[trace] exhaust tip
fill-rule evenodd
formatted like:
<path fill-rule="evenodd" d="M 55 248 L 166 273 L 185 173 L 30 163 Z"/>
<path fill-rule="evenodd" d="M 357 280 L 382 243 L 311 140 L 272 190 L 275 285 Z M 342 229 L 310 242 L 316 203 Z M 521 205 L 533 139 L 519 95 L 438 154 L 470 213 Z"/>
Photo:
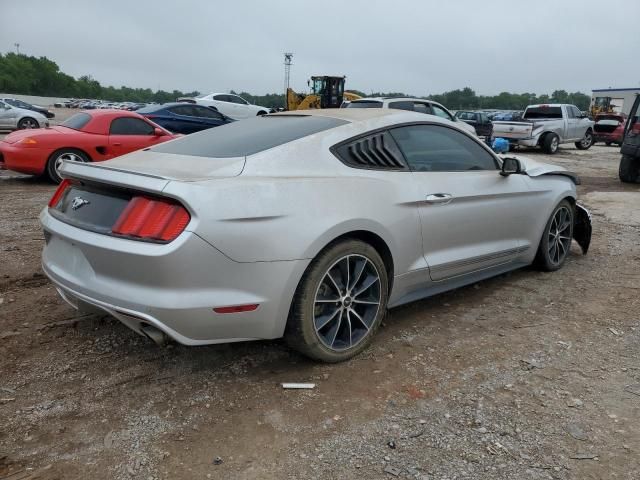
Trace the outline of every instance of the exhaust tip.
<path fill-rule="evenodd" d="M 143 334 L 153 341 L 157 345 L 161 347 L 166 346 L 168 342 L 168 338 L 166 334 L 157 328 L 150 325 L 145 324 L 140 327 Z"/>

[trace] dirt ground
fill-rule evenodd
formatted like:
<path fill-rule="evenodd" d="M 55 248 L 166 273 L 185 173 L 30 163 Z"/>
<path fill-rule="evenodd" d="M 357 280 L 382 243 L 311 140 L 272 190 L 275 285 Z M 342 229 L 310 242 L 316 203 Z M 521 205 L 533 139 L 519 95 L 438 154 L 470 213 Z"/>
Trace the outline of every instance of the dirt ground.
<path fill-rule="evenodd" d="M 37 216 L 55 188 L 45 181 L 2 171 L 0 177 L 0 479 L 356 479 L 640 479 L 640 209 L 640 186 L 623 185 L 617 180 L 618 148 L 597 146 L 585 152 L 566 146 L 552 158 L 533 150 L 524 154 L 568 167 L 582 176 L 579 195 L 595 216 L 592 249 L 583 257 L 575 245 L 565 268 L 553 274 L 526 269 L 392 310 L 370 349 L 352 361 L 336 365 L 316 364 L 292 352 L 280 341 L 197 347 L 172 346 L 160 348 L 108 317 L 79 317 L 60 298 L 40 270 L 40 255 L 43 239 Z M 282 390 L 281 381 L 316 382 L 314 390 Z"/>

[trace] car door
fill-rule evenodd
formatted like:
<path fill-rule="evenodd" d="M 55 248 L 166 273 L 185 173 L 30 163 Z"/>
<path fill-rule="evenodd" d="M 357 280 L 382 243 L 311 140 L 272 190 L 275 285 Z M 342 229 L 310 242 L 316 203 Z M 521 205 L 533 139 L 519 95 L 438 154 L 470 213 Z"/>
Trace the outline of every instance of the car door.
<path fill-rule="evenodd" d="M 188 134 L 196 132 L 200 130 L 200 122 L 196 114 L 198 108 L 208 109 L 206 107 L 188 104 L 171 107 L 170 109 L 173 114 L 173 120 L 175 123 L 175 129 L 171 130 L 177 133 Z"/>
<path fill-rule="evenodd" d="M 12 111 L 12 107 L 4 102 L 0 101 L 0 128 L 15 128 L 15 120 L 14 115 Z"/>
<path fill-rule="evenodd" d="M 166 135 L 156 135 L 154 126 L 142 119 L 133 117 L 116 117 L 111 123 L 109 133 L 109 149 L 107 157 L 112 158 L 140 149 L 149 147 L 166 140 Z"/>
<path fill-rule="evenodd" d="M 232 118 L 237 119 L 241 118 L 238 110 L 238 106 L 231 101 L 231 96 L 226 94 L 220 94 L 213 97 L 215 101 L 214 105 L 217 110 L 226 115 Z"/>
<path fill-rule="evenodd" d="M 570 105 L 568 108 L 572 110 L 574 115 L 576 118 L 576 128 L 574 134 L 576 139 L 583 139 L 585 135 L 588 128 L 592 125 L 590 120 L 574 105 Z"/>
<path fill-rule="evenodd" d="M 228 95 L 229 101 L 234 105 L 234 109 L 236 116 L 235 118 L 241 119 L 248 118 L 255 115 L 250 110 L 248 102 L 236 95 Z"/>
<path fill-rule="evenodd" d="M 521 175 L 501 176 L 497 159 L 490 151 L 468 135 L 447 126 L 434 124 L 420 124 L 392 129 L 391 133 L 412 171 L 411 178 L 415 182 L 420 196 L 416 199 L 420 214 L 424 255 L 432 281 L 442 281 L 515 262 L 528 247 L 524 237 L 530 213 L 527 200 L 529 190 Z"/>
<path fill-rule="evenodd" d="M 219 126 L 227 123 L 226 119 L 221 113 L 214 110 L 210 108 L 199 106 L 193 105 L 194 113 L 198 118 L 198 130 L 202 130 L 208 128 Z"/>
<path fill-rule="evenodd" d="M 577 136 L 577 132 L 579 125 L 579 120 L 576 116 L 575 112 L 568 106 L 563 106 L 564 114 L 566 119 L 566 129 L 565 138 L 561 139 L 564 141 L 574 140 L 578 138 Z"/>

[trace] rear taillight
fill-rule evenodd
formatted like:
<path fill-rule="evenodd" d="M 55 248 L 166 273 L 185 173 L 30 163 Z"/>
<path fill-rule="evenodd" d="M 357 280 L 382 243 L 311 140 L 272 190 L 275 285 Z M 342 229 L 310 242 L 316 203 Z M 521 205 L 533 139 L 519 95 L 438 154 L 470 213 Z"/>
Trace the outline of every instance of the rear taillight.
<path fill-rule="evenodd" d="M 181 205 L 169 200 L 152 198 L 140 196 L 134 196 L 122 212 L 112 228 L 112 233 L 143 240 L 169 242 L 175 239 L 185 228 L 191 219 L 187 210 Z"/>
<path fill-rule="evenodd" d="M 70 186 L 71 182 L 67 179 L 63 179 L 54 194 L 51 198 L 48 204 L 49 208 L 55 208 L 66 190 Z"/>

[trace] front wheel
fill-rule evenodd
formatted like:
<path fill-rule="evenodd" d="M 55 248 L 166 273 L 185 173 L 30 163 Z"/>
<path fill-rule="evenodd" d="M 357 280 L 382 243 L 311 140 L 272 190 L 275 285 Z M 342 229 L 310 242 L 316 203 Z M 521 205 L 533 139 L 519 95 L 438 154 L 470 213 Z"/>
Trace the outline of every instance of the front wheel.
<path fill-rule="evenodd" d="M 640 158 L 635 158 L 629 155 L 622 155 L 619 166 L 619 177 L 622 182 L 629 183 L 640 183 Z"/>
<path fill-rule="evenodd" d="M 53 183 L 60 183 L 62 179 L 59 172 L 62 165 L 65 160 L 70 161 L 89 162 L 90 160 L 85 153 L 76 149 L 67 148 L 69 149 L 62 149 L 55 152 L 49 157 L 46 167 L 47 174 Z"/>
<path fill-rule="evenodd" d="M 573 236 L 574 216 L 574 207 L 566 200 L 562 200 L 553 211 L 545 227 L 536 256 L 535 262 L 539 268 L 545 271 L 555 271 L 561 268 L 569 254 L 571 244 Z"/>
<path fill-rule="evenodd" d="M 586 150 L 590 148 L 593 144 L 593 133 L 589 130 L 588 130 L 583 138 L 583 139 L 578 142 L 575 143 L 576 148 L 580 150 Z"/>
<path fill-rule="evenodd" d="M 18 124 L 18 129 L 22 130 L 23 129 L 35 129 L 39 128 L 39 126 L 38 122 L 34 119 L 30 117 L 26 117 L 22 119 L 21 119 Z"/>
<path fill-rule="evenodd" d="M 334 244 L 323 251 L 312 262 L 302 278 L 295 295 L 285 334 L 285 338 L 291 347 L 311 358 L 332 363 L 347 360 L 366 348 L 380 324 L 386 311 L 388 296 L 388 273 L 378 252 L 369 244 L 353 239 Z"/>

